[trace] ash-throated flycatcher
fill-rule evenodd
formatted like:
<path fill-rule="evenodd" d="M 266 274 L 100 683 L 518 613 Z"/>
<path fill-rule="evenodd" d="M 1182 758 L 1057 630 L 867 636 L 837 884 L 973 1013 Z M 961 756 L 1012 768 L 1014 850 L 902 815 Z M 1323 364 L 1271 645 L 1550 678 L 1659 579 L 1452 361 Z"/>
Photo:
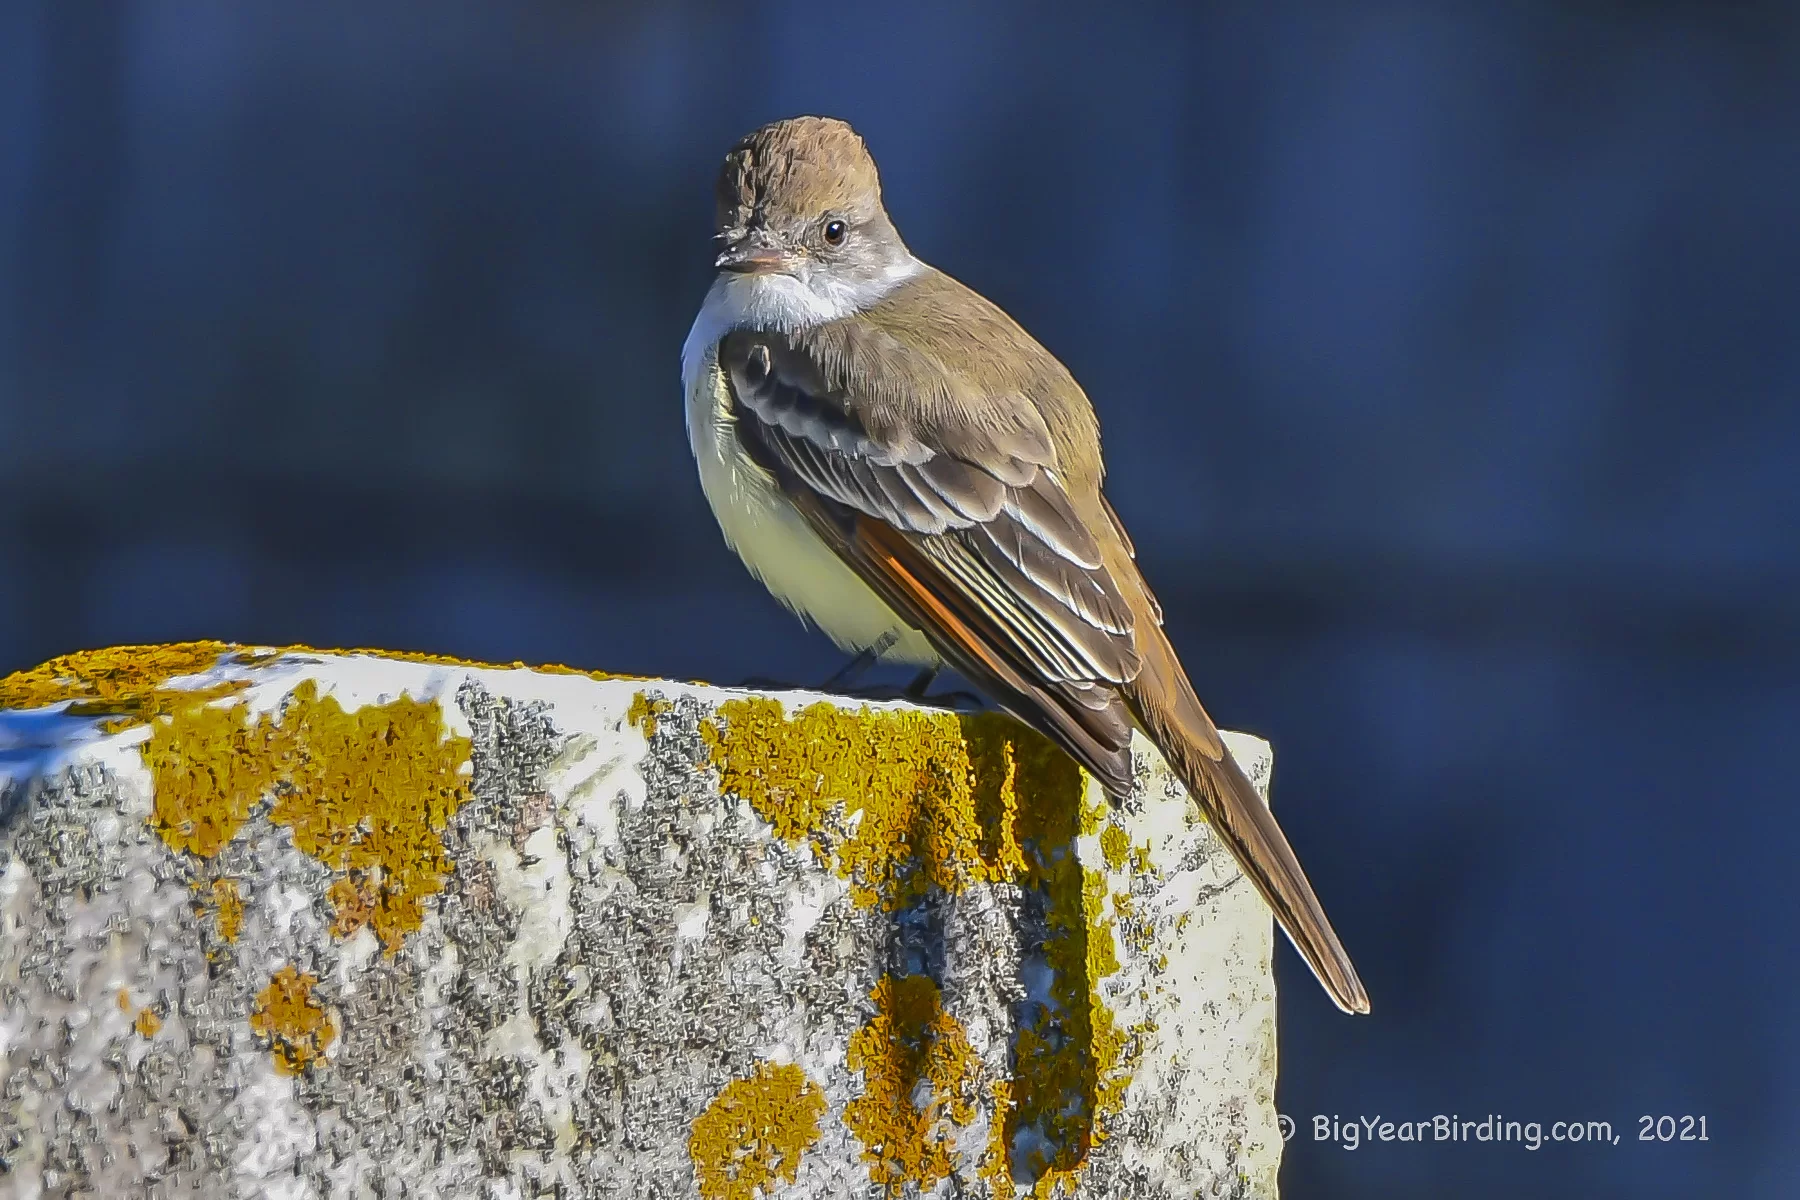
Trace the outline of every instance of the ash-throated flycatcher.
<path fill-rule="evenodd" d="M 687 423 L 704 490 L 728 542 L 776 597 L 847 649 L 930 666 L 948 663 L 999 705 L 1058 743 L 1118 798 L 1132 789 L 1130 738 L 1134 722 L 1157 744 L 1333 1000 L 1346 1011 L 1367 1012 L 1368 997 L 1281 830 L 1225 747 L 1163 631 L 1161 609 L 1138 570 L 1131 541 L 1101 490 L 1103 467 L 1095 412 L 1065 367 L 994 304 L 910 254 L 883 207 L 876 166 L 859 136 L 843 121 L 805 117 L 765 125 L 729 151 L 717 184 L 718 273 L 682 351 Z"/>

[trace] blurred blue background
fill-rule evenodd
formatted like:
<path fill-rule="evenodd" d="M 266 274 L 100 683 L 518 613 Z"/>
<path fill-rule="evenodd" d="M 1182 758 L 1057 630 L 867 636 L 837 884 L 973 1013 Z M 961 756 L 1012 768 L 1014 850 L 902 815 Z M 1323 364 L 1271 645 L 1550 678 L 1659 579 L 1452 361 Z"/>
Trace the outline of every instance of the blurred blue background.
<path fill-rule="evenodd" d="M 1282 947 L 1282 1108 L 1300 1123 L 1283 1175 L 1292 1197 L 1800 1196 L 1794 749 L 1800 715 L 1800 10 L 1791 4 L 1619 3 L 1045 6 L 591 3 L 273 4 L 8 0 L 0 6 L 0 673 L 81 646 L 196 637 L 408 648 L 696 678 L 823 678 L 840 657 L 771 602 L 724 547 L 698 489 L 682 426 L 677 352 L 709 279 L 711 182 L 723 150 L 764 119 L 810 111 L 846 116 L 870 139 L 898 225 L 916 251 L 999 301 L 1074 369 L 1102 412 L 1114 496 L 1202 693 L 1222 722 L 1276 742 L 1278 808 L 1375 997 L 1372 1019 L 1340 1018 Z M 1310 1142 L 1311 1114 L 1611 1120 L 1620 1146 L 1382 1145 L 1350 1151 Z M 1707 1144 L 1639 1144 L 1640 1115 L 1708 1116 Z"/>

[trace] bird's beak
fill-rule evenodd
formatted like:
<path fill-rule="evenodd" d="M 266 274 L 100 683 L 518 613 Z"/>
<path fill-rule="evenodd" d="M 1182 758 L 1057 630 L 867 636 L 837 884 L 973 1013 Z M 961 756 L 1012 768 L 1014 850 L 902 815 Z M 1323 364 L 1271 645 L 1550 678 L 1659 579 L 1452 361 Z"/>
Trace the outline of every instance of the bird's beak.
<path fill-rule="evenodd" d="M 718 269 L 741 274 L 759 275 L 791 272 L 798 258 L 794 252 L 772 244 L 764 238 L 751 235 L 731 244 L 718 256 L 715 265 Z"/>

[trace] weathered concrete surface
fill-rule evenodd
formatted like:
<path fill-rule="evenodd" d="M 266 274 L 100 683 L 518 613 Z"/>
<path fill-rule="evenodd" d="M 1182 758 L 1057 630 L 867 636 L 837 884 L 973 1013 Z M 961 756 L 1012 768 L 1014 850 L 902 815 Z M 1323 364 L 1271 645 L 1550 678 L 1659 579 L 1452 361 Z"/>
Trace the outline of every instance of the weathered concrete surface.
<path fill-rule="evenodd" d="M 1139 749 L 1139 793 L 1117 814 L 1065 758 L 1009 721 L 651 681 L 213 644 L 83 654 L 1 682 L 0 843 L 0 1193 L 9 1196 L 677 1197 L 828 1196 L 1273 1196 L 1277 1158 L 1270 918 L 1149 748 Z M 1253 779 L 1267 780 L 1267 746 L 1227 734 Z"/>

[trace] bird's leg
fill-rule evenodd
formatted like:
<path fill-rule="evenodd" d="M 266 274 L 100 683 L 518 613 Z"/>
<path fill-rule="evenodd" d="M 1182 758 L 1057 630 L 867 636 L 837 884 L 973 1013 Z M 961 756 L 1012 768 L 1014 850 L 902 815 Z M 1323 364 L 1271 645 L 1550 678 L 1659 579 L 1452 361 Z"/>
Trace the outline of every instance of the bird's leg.
<path fill-rule="evenodd" d="M 934 665 L 925 668 L 910 682 L 904 687 L 904 694 L 908 697 L 915 700 L 924 700 L 931 685 L 937 677 L 940 671 L 940 666 Z"/>
<path fill-rule="evenodd" d="M 818 690 L 825 691 L 843 690 L 853 684 L 877 662 L 881 654 L 893 646 L 898 639 L 892 632 L 884 633 L 874 645 L 863 650 L 850 659 L 848 663 L 820 685 Z"/>
<path fill-rule="evenodd" d="M 928 694 L 929 688 L 937 678 L 942 668 L 942 663 L 924 669 L 903 689 L 902 696 L 918 704 L 965 713 L 981 712 L 988 707 L 983 697 L 967 691 L 952 691 L 933 696 Z"/>
<path fill-rule="evenodd" d="M 832 691 L 847 687 L 864 674 L 875 662 L 878 656 L 873 649 L 865 649 L 855 655 L 840 669 L 820 684 L 817 690 Z"/>

